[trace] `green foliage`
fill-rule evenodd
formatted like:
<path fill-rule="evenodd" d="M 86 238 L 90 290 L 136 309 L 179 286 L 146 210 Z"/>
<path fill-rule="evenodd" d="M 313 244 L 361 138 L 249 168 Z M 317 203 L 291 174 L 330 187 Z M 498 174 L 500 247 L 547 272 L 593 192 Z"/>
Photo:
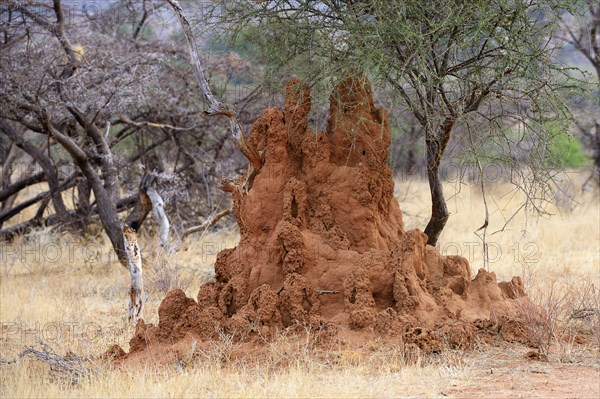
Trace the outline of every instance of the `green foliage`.
<path fill-rule="evenodd" d="M 544 124 L 544 128 L 548 131 L 549 137 L 549 153 L 546 161 L 551 165 L 562 168 L 578 168 L 589 164 L 589 160 L 584 154 L 583 144 L 575 137 L 568 133 L 568 124 L 552 121 Z"/>
<path fill-rule="evenodd" d="M 222 35 L 218 35 L 212 36 L 208 46 L 208 51 L 216 53 L 225 53 L 234 52 L 244 59 L 253 60 L 260 54 L 260 49 L 256 44 L 260 39 L 258 29 L 254 26 L 248 25 L 235 32 L 226 32 Z"/>
<path fill-rule="evenodd" d="M 278 0 L 265 2 L 243 0 L 228 2 L 218 13 L 218 26 L 228 32 L 233 26 L 234 36 L 232 46 L 244 53 L 250 48 L 258 50 L 266 66 L 265 75 L 267 80 L 278 82 L 292 74 L 302 77 L 313 85 L 317 95 L 328 96 L 332 85 L 342 77 L 357 70 L 364 71 L 377 87 L 392 88 L 397 102 L 408 107 L 427 131 L 435 134 L 447 116 L 456 120 L 493 102 L 486 112 L 512 114 L 519 112 L 512 106 L 518 101 L 531 102 L 535 112 L 527 117 L 541 118 L 548 113 L 563 113 L 560 88 L 555 78 L 556 66 L 552 60 L 555 44 L 549 41 L 561 12 L 572 7 L 572 0 L 547 0 L 539 2 L 505 0 L 465 2 L 461 0 L 439 1 L 408 0 L 400 2 L 379 0 L 361 2 L 297 1 Z M 503 108 L 502 103 L 511 105 Z"/>
<path fill-rule="evenodd" d="M 467 159 L 507 164 L 518 177 L 511 176 L 511 181 L 525 191 L 537 211 L 544 208 L 539 204 L 552 196 L 553 167 L 581 165 L 577 143 L 553 132 L 543 122 L 550 120 L 568 120 L 571 116 L 564 96 L 578 89 L 573 81 L 573 69 L 563 64 L 556 55 L 562 44 L 554 39 L 562 13 L 574 11 L 579 5 L 577 0 L 478 0 L 466 2 L 462 0 L 411 0 L 399 1 L 379 0 L 346 2 L 301 0 L 276 0 L 261 2 L 250 0 L 231 0 L 219 11 L 216 25 L 221 29 L 231 29 L 254 43 L 265 63 L 265 80 L 279 83 L 290 75 L 296 75 L 311 83 L 314 95 L 328 97 L 335 82 L 350 74 L 364 73 L 374 85 L 377 92 L 393 93 L 387 108 L 409 110 L 420 127 L 419 131 L 428 149 L 418 155 L 425 157 L 430 170 L 437 171 L 450 140 L 459 141 Z M 555 160 L 548 158 L 549 153 L 561 154 Z M 245 29 L 251 29 L 253 36 L 245 36 Z"/>

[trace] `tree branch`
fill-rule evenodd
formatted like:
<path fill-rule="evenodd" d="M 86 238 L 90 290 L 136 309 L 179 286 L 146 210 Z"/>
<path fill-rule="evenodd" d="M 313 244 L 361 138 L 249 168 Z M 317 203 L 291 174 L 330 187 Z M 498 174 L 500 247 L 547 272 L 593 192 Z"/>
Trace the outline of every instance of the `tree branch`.
<path fill-rule="evenodd" d="M 38 148 L 29 142 L 25 140 L 23 136 L 17 132 L 4 120 L 0 120 L 0 130 L 12 141 L 20 148 L 31 156 L 42 168 L 46 177 L 52 196 L 54 206 L 57 214 L 65 216 L 67 212 L 59 190 L 59 185 L 58 172 L 51 159 L 43 152 Z"/>
<path fill-rule="evenodd" d="M 230 208 L 222 211 L 211 216 L 201 224 L 196 226 L 191 227 L 185 230 L 182 235 L 183 241 L 189 235 L 199 231 L 203 231 L 202 235 L 203 233 L 211 227 L 215 225 L 220 219 L 227 215 L 231 213 L 232 209 Z"/>
<path fill-rule="evenodd" d="M 45 191 L 28 200 L 27 200 L 12 208 L 0 214 L 0 224 L 8 220 L 19 213 L 23 210 L 51 196 L 53 191 Z M 58 189 L 59 192 L 69 189 L 75 185 L 75 179 L 71 179 L 62 184 Z M 61 215 L 57 213 L 59 216 Z"/>
<path fill-rule="evenodd" d="M 251 188 L 255 176 L 260 170 L 262 166 L 262 162 L 260 156 L 257 151 L 246 139 L 243 133 L 243 130 L 235 112 L 231 107 L 217 100 L 212 91 L 200 60 L 200 58 L 190 25 L 178 1 L 174 0 L 165 0 L 173 9 L 179 20 L 187 42 L 192 64 L 204 99 L 208 106 L 207 115 L 224 115 L 229 119 L 231 132 L 236 145 L 249 161 L 249 166 L 244 187 L 246 191 Z"/>
<path fill-rule="evenodd" d="M 164 208 L 164 202 L 162 198 L 154 188 L 148 186 L 146 193 L 152 205 L 156 219 L 160 226 L 159 231 L 159 244 L 163 246 L 167 253 L 171 253 L 171 247 L 168 239 L 170 224 Z"/>
<path fill-rule="evenodd" d="M 24 189 L 32 185 L 42 182 L 46 180 L 45 173 L 43 172 L 39 172 L 37 173 L 26 177 L 12 184 L 7 186 L 0 191 L 0 203 L 6 200 L 10 197 Z"/>

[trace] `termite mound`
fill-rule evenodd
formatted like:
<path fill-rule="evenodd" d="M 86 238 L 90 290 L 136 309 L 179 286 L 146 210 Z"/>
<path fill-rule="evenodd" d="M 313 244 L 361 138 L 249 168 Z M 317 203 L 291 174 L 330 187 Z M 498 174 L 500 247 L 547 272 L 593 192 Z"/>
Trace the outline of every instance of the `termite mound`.
<path fill-rule="evenodd" d="M 202 286 L 195 301 L 179 290 L 171 291 L 160 305 L 158 326 L 139 323 L 136 335 L 131 341 L 131 352 L 141 351 L 153 342 L 164 346 L 191 336 L 201 340 L 215 339 L 218 329 L 248 339 L 259 335 L 263 340 L 293 326 L 331 327 L 335 336 L 356 342 L 376 336 L 395 338 L 425 350 L 436 350 L 444 342 L 451 346 L 470 346 L 478 330 L 502 329 L 503 321 L 513 329 L 520 301 L 527 300 L 521 279 L 498 283 L 494 273 L 479 270 L 473 279 L 468 260 L 458 256 L 443 256 L 433 247 L 426 245 L 427 236 L 419 230 L 404 231 L 400 206 L 393 194 L 394 182 L 388 163 L 388 149 L 391 141 L 387 111 L 375 107 L 369 82 L 361 78 L 347 78 L 339 83 L 331 97 L 330 112 L 326 131 L 314 132 L 307 128 L 307 118 L 311 108 L 310 88 L 294 78 L 285 87 L 284 109 L 270 108 L 253 124 L 249 139 L 265 161 L 249 190 L 233 190 L 233 206 L 240 232 L 240 243 L 234 248 L 220 251 L 215 264 L 216 279 Z"/>

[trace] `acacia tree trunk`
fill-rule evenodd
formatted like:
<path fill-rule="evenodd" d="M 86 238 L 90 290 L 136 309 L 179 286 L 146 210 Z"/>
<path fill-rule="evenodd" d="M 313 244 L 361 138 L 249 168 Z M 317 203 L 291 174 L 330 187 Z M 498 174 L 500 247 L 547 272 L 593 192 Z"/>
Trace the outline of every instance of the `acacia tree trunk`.
<path fill-rule="evenodd" d="M 77 211 L 79 215 L 83 218 L 85 223 L 87 224 L 87 220 L 90 216 L 90 199 L 91 191 L 89 185 L 85 179 L 82 179 L 76 183 L 77 189 Z"/>
<path fill-rule="evenodd" d="M 68 136 L 56 129 L 51 122 L 47 114 L 45 114 L 45 127 L 49 135 L 53 136 L 60 145 L 67 151 L 86 179 L 90 188 L 94 194 L 101 223 L 110 240 L 119 260 L 123 265 L 127 264 L 121 229 L 121 225 L 118 220 L 117 214 L 116 201 L 108 190 L 100 177 L 92 165 L 89 158 L 88 154 L 80 147 Z M 106 185 L 110 185 L 109 181 Z"/>
<path fill-rule="evenodd" d="M 432 204 L 432 215 L 424 231 L 428 238 L 427 244 L 435 246 L 449 218 L 449 213 L 443 191 L 442 182 L 439 173 L 440 165 L 454 125 L 455 121 L 454 117 L 448 117 L 442 124 L 437 133 L 432 132 L 430 128 L 426 126 L 425 131 L 427 158 L 427 172 Z"/>

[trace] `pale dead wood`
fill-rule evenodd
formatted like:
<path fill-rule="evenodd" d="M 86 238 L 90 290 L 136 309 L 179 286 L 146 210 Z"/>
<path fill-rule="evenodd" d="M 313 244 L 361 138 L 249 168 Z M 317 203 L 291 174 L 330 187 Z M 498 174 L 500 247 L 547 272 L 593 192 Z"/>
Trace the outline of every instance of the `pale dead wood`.
<path fill-rule="evenodd" d="M 153 208 L 155 217 L 159 225 L 159 233 L 158 244 L 161 246 L 171 255 L 173 249 L 169 242 L 169 237 L 170 223 L 165 210 L 165 204 L 163 199 L 156 189 L 151 186 L 156 181 L 157 175 L 154 173 L 144 174 L 141 180 L 139 188 L 138 199 L 133 210 L 127 218 L 125 222 L 132 230 L 137 231 L 143 223 L 150 212 Z"/>
<path fill-rule="evenodd" d="M 137 122 L 124 115 L 119 117 L 116 122 L 118 123 L 122 123 L 130 125 L 141 128 L 146 127 L 160 129 L 166 129 L 176 131 L 188 131 L 192 130 L 197 129 L 197 126 L 188 127 L 182 128 L 184 127 L 177 127 L 169 124 L 159 123 L 147 121 L 141 121 Z"/>
<path fill-rule="evenodd" d="M 162 198 L 158 192 L 152 187 L 148 187 L 146 190 L 146 193 L 151 202 L 154 213 L 156 219 L 159 224 L 159 245 L 162 245 L 165 250 L 169 253 L 171 253 L 171 248 L 168 237 L 169 235 L 170 223 L 164 208 L 165 208 L 164 202 Z"/>
<path fill-rule="evenodd" d="M 246 175 L 245 181 L 241 188 L 245 191 L 250 190 L 254 178 L 260 170 L 262 166 L 261 158 L 258 152 L 246 139 L 236 113 L 232 107 L 219 101 L 213 94 L 200 59 L 200 57 L 192 32 L 191 26 L 178 1 L 174 0 L 165 0 L 172 8 L 177 16 L 180 23 L 187 42 L 191 60 L 203 97 L 208 106 L 207 114 L 212 116 L 219 115 L 225 116 L 229 119 L 232 136 L 237 147 L 249 161 L 249 166 Z"/>
<path fill-rule="evenodd" d="M 142 262 L 140 248 L 137 239 L 137 235 L 133 229 L 126 225 L 123 225 L 123 232 L 125 251 L 127 257 L 131 278 L 130 298 L 128 312 L 128 321 L 130 322 L 137 323 L 138 319 L 142 317 L 143 305 L 144 304 L 143 295 Z"/>
<path fill-rule="evenodd" d="M 202 231 L 202 235 L 208 229 L 213 226 L 222 218 L 227 215 L 231 213 L 232 209 L 230 208 L 210 216 L 206 221 L 199 225 L 191 227 L 185 230 L 182 235 L 183 240 L 188 236 L 199 231 Z"/>
<path fill-rule="evenodd" d="M 65 356 L 59 355 L 51 346 L 40 340 L 38 342 L 41 348 L 37 349 L 31 346 L 25 346 L 23 351 L 18 356 L 19 359 L 29 355 L 33 356 L 36 360 L 48 364 L 50 368 L 51 375 L 56 378 L 61 377 L 66 377 L 73 384 L 79 383 L 92 374 L 96 373 L 98 370 L 97 366 L 88 358 L 80 357 L 69 351 Z M 16 363 L 17 360 L 3 361 L 3 363 L 8 364 Z"/>

